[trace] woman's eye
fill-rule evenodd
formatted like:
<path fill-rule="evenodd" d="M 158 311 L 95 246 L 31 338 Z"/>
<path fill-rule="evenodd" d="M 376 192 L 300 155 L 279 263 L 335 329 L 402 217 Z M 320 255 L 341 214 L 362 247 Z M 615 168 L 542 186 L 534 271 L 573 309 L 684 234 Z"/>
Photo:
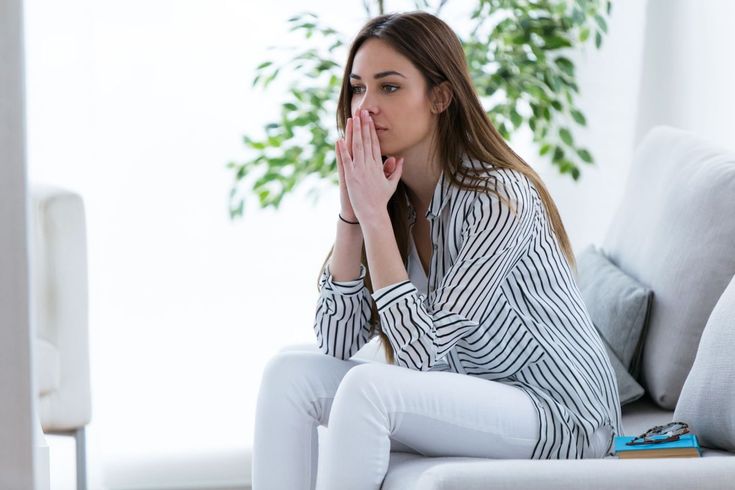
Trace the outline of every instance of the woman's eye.
<path fill-rule="evenodd" d="M 387 93 L 392 93 L 398 90 L 399 87 L 392 85 L 384 85 L 383 88 L 386 89 L 390 88 L 395 90 L 386 90 Z M 359 90 L 363 88 L 362 86 L 351 86 L 352 92 L 355 93 L 359 93 Z"/>

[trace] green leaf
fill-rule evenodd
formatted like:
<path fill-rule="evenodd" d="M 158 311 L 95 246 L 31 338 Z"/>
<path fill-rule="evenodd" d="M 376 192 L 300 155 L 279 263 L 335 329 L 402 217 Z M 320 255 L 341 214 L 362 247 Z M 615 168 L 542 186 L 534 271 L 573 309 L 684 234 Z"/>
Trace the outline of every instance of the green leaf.
<path fill-rule="evenodd" d="M 571 114 L 571 115 L 575 121 L 579 124 L 583 126 L 586 126 L 586 119 L 584 115 L 579 111 L 575 109 L 570 110 Z"/>
<path fill-rule="evenodd" d="M 516 129 L 522 124 L 523 120 L 522 116 L 517 112 L 515 108 L 514 107 L 511 111 L 510 115 L 511 117 L 511 121 L 513 125 Z"/>
<path fill-rule="evenodd" d="M 582 43 L 583 43 L 588 39 L 590 34 L 590 29 L 587 27 L 585 27 L 580 30 L 580 34 L 579 38 Z"/>
<path fill-rule="evenodd" d="M 561 91 L 561 82 L 559 77 L 553 73 L 547 72 L 546 75 L 547 81 L 549 82 L 549 86 L 554 90 L 552 91 L 557 92 L 557 93 Z"/>
<path fill-rule="evenodd" d="M 246 143 L 250 148 L 258 150 L 266 149 L 266 145 L 262 142 L 254 141 L 250 141 Z"/>
<path fill-rule="evenodd" d="M 559 164 L 561 173 L 567 173 L 571 172 L 574 167 L 575 169 L 575 166 L 569 161 L 565 159 L 563 159 L 556 163 L 558 163 Z"/>
<path fill-rule="evenodd" d="M 565 153 L 564 152 L 559 146 L 555 146 L 553 154 L 552 159 L 555 162 L 559 161 L 563 158 Z"/>
<path fill-rule="evenodd" d="M 583 161 L 589 163 L 593 163 L 593 159 L 591 155 L 588 150 L 584 149 L 581 149 L 577 150 L 577 153 Z"/>
<path fill-rule="evenodd" d="M 567 128 L 560 128 L 559 131 L 559 135 L 563 142 L 570 146 L 574 145 L 573 144 L 573 140 L 572 136 L 570 132 Z"/>
<path fill-rule="evenodd" d="M 595 34 L 595 42 L 596 48 L 600 48 L 602 41 L 602 37 L 600 32 L 598 30 Z"/>
<path fill-rule="evenodd" d="M 559 57 L 554 60 L 557 65 L 562 71 L 570 76 L 574 77 L 574 65 L 572 61 L 565 57 Z"/>
<path fill-rule="evenodd" d="M 270 192 L 268 189 L 264 189 L 259 192 L 258 195 L 261 205 L 265 204 L 270 194 Z"/>
<path fill-rule="evenodd" d="M 255 76 L 251 84 L 251 87 L 255 87 L 256 83 L 257 84 L 261 77 L 261 76 L 260 72 L 259 74 Z"/>
<path fill-rule="evenodd" d="M 572 13 L 572 19 L 575 24 L 580 24 L 584 23 L 585 17 L 585 16 L 582 10 L 576 7 L 574 7 Z"/>
<path fill-rule="evenodd" d="M 608 33 L 607 32 L 607 28 L 608 30 L 607 24 L 604 18 L 598 14 L 594 16 L 594 17 L 602 32 Z"/>
<path fill-rule="evenodd" d="M 270 83 L 276 78 L 280 70 L 280 66 L 274 70 L 274 72 L 264 79 L 263 84 L 263 88 L 267 88 Z"/>
<path fill-rule="evenodd" d="M 549 50 L 557 49 L 565 47 L 572 47 L 572 43 L 567 38 L 556 35 L 552 35 L 544 40 L 545 42 L 545 48 Z"/>
<path fill-rule="evenodd" d="M 552 146 L 550 143 L 546 143 L 542 145 L 539 151 L 539 154 L 542 156 L 549 152 L 551 150 Z"/>
<path fill-rule="evenodd" d="M 271 61 L 267 61 L 260 63 L 256 68 L 256 70 L 261 70 L 273 64 L 273 62 Z"/>

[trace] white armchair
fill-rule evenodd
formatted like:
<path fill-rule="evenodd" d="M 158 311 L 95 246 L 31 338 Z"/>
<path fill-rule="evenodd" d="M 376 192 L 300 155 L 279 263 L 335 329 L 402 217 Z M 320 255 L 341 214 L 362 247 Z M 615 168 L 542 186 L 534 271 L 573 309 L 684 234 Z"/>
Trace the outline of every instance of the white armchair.
<path fill-rule="evenodd" d="M 91 421 L 91 398 L 88 341 L 88 309 L 86 227 L 83 201 L 78 194 L 56 187 L 40 184 L 32 184 L 30 189 L 31 207 L 31 254 L 32 294 L 31 305 L 35 328 L 35 373 L 39 399 L 38 412 L 44 433 L 75 436 L 77 489 L 86 489 L 86 469 L 85 426 Z"/>

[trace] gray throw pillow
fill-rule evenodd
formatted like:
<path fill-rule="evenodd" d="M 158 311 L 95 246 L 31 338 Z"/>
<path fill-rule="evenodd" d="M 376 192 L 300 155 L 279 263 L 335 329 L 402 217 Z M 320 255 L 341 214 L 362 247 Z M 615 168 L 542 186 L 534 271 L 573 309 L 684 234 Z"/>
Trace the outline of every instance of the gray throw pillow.
<path fill-rule="evenodd" d="M 620 401 L 621 406 L 634 401 L 642 397 L 645 392 L 644 388 L 638 383 L 623 365 L 611 348 L 605 339 L 601 336 L 604 345 L 614 371 L 617 382 Z"/>
<path fill-rule="evenodd" d="M 577 283 L 591 319 L 604 341 L 618 381 L 621 405 L 635 400 L 641 397 L 644 390 L 636 381 L 637 371 L 640 361 L 645 330 L 653 297 L 653 291 L 626 274 L 608 259 L 594 244 L 591 244 L 577 256 Z"/>
<path fill-rule="evenodd" d="M 703 446 L 735 452 L 735 365 L 732 354 L 735 349 L 735 276 L 716 304 L 703 331 L 692 368 L 684 384 L 674 412 L 673 420 L 679 420 L 688 423 L 692 432 L 696 434 Z"/>

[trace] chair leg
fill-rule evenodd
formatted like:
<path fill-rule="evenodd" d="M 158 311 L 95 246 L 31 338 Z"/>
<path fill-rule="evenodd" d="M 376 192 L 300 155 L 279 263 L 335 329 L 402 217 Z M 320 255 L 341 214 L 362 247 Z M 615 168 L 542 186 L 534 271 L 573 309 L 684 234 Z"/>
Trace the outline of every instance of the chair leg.
<path fill-rule="evenodd" d="M 83 426 L 74 431 L 76 451 L 76 470 L 77 490 L 87 490 L 86 463 L 86 453 L 85 430 L 85 426 Z"/>

